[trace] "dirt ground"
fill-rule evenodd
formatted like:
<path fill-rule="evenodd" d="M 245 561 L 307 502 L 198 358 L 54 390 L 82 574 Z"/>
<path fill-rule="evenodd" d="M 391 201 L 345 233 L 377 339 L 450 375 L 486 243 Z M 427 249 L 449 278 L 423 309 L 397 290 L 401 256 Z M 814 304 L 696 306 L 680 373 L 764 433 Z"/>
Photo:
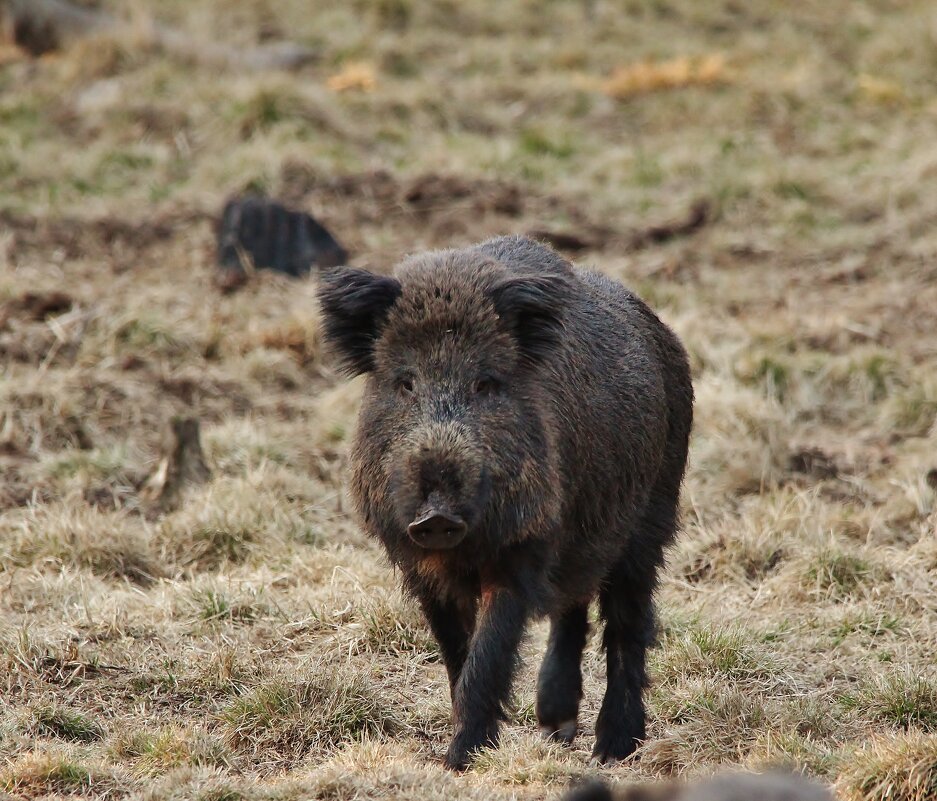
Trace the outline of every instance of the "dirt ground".
<path fill-rule="evenodd" d="M 929 0 L 558 2 L 167 0 L 139 4 L 131 30 L 32 60 L 10 47 L 0 48 L 0 795 L 165 799 L 555 799 L 573 779 L 597 773 L 622 783 L 782 765 L 820 778 L 848 800 L 926 801 L 937 794 L 937 9 Z M 538 740 L 531 702 L 544 625 L 533 627 L 503 744 L 460 777 L 440 766 L 449 731 L 448 685 L 433 642 L 378 548 L 355 527 L 345 495 L 345 452 L 362 384 L 341 379 L 320 349 L 314 275 L 306 281 L 259 273 L 241 291 L 223 295 L 214 284 L 213 221 L 227 196 L 241 190 L 265 191 L 317 216 L 352 253 L 351 263 L 386 271 L 406 252 L 531 231 L 633 287 L 679 332 L 692 356 L 698 402 L 681 533 L 660 586 L 661 641 L 652 656 L 648 738 L 635 761 L 599 771 L 588 764 L 605 667 L 595 634 L 586 652 L 582 734 L 569 749 Z M 142 32 L 153 15 L 196 38 L 242 45 L 289 38 L 313 47 L 317 58 L 298 72 L 254 72 L 187 62 L 159 51 Z M 211 479 L 162 514 L 147 507 L 143 486 L 159 461 L 162 431 L 173 414 L 198 416 Z"/>

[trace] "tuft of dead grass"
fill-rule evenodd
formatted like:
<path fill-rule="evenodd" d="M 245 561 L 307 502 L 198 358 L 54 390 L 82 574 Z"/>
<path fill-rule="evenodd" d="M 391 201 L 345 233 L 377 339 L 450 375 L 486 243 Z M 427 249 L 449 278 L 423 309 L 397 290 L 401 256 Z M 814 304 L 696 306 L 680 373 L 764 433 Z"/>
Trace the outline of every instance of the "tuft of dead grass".
<path fill-rule="evenodd" d="M 601 85 L 602 92 L 618 100 L 646 93 L 695 86 L 709 86 L 729 81 L 725 55 L 716 53 L 695 58 L 683 57 L 662 61 L 642 61 L 629 65 L 617 67 Z"/>
<path fill-rule="evenodd" d="M 188 570 L 212 570 L 227 564 L 239 564 L 266 553 L 279 553 L 286 556 L 290 539 L 310 542 L 315 538 L 308 532 L 309 524 L 295 505 L 281 503 L 276 496 L 265 492 L 258 484 L 265 479 L 261 474 L 243 478 L 225 477 L 215 480 L 195 494 L 183 508 L 164 517 L 159 523 L 154 540 L 164 558 Z"/>
<path fill-rule="evenodd" d="M 760 736 L 769 726 L 769 717 L 762 697 L 738 693 L 722 694 L 709 687 L 702 686 L 675 696 L 658 707 L 658 716 L 669 728 L 661 735 L 641 748 L 641 758 L 654 773 L 667 775 L 685 772 L 701 762 L 716 763 L 742 761 L 754 748 Z"/>
<path fill-rule="evenodd" d="M 11 564 L 85 568 L 102 577 L 128 580 L 144 586 L 150 584 L 163 574 L 163 569 L 145 534 L 132 525 L 126 514 L 105 512 L 76 506 L 33 510 L 7 520 L 3 528 L 5 536 L 3 545 Z"/>
<path fill-rule="evenodd" d="M 836 789 L 846 801 L 926 801 L 937 794 L 937 736 L 916 731 L 894 735 L 874 734 L 868 744 L 851 755 L 844 765 Z"/>
<path fill-rule="evenodd" d="M 482 776 L 489 776 L 499 784 L 513 787 L 534 786 L 552 788 L 564 787 L 575 781 L 582 779 L 587 773 L 583 766 L 578 760 L 570 759 L 568 753 L 562 746 L 544 741 L 535 735 L 528 733 L 513 741 L 502 744 L 498 749 L 481 752 L 473 768 Z"/>
<path fill-rule="evenodd" d="M 37 798 L 57 795 L 87 797 L 107 797 L 113 795 L 118 786 L 118 780 L 113 773 L 96 764 L 89 764 L 62 754 L 38 752 L 26 754 L 0 769 L 0 789 L 22 798 Z"/>
<path fill-rule="evenodd" d="M 359 91 L 370 92 L 375 89 L 377 82 L 376 74 L 373 65 L 363 62 L 354 62 L 346 65 L 338 72 L 328 78 L 325 84 L 333 91 L 338 92 Z"/>

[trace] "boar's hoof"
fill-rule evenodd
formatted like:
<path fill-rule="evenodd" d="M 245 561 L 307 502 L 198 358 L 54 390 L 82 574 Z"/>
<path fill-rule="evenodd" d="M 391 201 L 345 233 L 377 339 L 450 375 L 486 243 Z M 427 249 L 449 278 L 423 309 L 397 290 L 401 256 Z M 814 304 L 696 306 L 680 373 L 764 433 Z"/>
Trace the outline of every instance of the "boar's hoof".
<path fill-rule="evenodd" d="M 499 737 L 498 726 L 496 722 L 490 722 L 476 727 L 471 727 L 457 732 L 453 737 L 444 761 L 445 767 L 458 772 L 465 771 L 476 759 L 480 751 L 484 749 L 497 747 Z"/>
<path fill-rule="evenodd" d="M 471 763 L 471 754 L 453 754 L 450 748 L 444 759 L 444 766 L 448 769 L 456 772 L 461 773 L 467 770 Z"/>
<path fill-rule="evenodd" d="M 611 738 L 608 742 L 601 739 L 597 742 L 592 755 L 592 763 L 599 765 L 613 765 L 632 756 L 640 743 L 636 739 L 629 737 Z"/>
<path fill-rule="evenodd" d="M 463 540 L 467 532 L 467 527 L 464 521 L 457 516 L 432 509 L 408 525 L 408 534 L 412 541 L 422 548 L 431 549 L 446 549 L 455 547 Z"/>
<path fill-rule="evenodd" d="M 561 723 L 557 725 L 541 725 L 540 730 L 541 736 L 545 739 L 551 740 L 565 744 L 571 744 L 577 734 L 578 724 L 575 718 Z"/>

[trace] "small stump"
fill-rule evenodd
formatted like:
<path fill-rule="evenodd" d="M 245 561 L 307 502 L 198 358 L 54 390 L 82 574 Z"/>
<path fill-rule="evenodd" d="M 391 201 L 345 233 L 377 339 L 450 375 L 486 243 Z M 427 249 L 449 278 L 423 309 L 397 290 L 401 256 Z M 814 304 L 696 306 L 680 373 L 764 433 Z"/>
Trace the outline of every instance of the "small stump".
<path fill-rule="evenodd" d="M 162 457 L 157 468 L 147 481 L 141 491 L 141 497 L 154 513 L 165 512 L 177 506 L 187 487 L 201 485 L 210 480 L 211 472 L 205 460 L 200 440 L 200 424 L 197 418 L 174 417 L 169 422 L 162 449 Z"/>

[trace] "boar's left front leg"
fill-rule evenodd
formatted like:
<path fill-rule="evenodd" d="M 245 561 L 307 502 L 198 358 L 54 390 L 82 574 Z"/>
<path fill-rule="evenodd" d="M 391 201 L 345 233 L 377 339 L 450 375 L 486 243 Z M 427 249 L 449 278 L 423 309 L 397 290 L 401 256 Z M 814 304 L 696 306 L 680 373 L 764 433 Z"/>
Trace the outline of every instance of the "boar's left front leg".
<path fill-rule="evenodd" d="M 454 733 L 445 761 L 447 767 L 458 770 L 466 768 L 475 751 L 497 743 L 499 723 L 504 717 L 518 660 L 518 650 L 529 615 L 528 604 L 519 592 L 512 588 L 500 586 L 484 588 L 476 628 L 462 672 L 454 693 L 453 706 Z"/>

